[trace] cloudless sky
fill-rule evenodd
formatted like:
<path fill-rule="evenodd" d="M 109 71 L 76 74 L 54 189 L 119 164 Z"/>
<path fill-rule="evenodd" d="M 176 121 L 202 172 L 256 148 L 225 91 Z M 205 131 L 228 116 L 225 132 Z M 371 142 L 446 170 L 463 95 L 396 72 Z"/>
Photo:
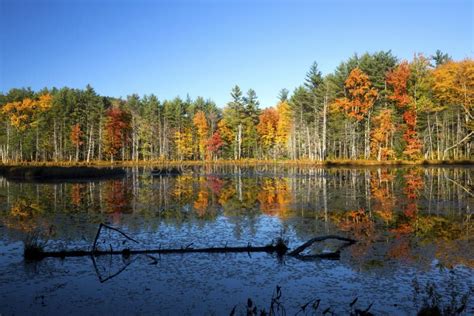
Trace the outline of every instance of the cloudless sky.
<path fill-rule="evenodd" d="M 230 100 L 229 91 L 236 83 L 245 91 L 252 87 L 257 93 L 262 107 L 275 105 L 280 88 L 292 90 L 303 82 L 306 72 L 314 60 L 324 74 L 332 72 L 339 63 L 355 53 L 374 52 L 380 50 L 391 50 L 400 59 L 411 59 L 414 53 L 421 52 L 430 55 L 439 49 L 458 59 L 474 56 L 473 22 L 474 16 L 473 1 L 448 0 L 444 1 L 297 1 L 240 1 L 212 0 L 205 1 L 83 0 L 45 1 L 0 0 L 0 91 L 5 93 L 13 87 L 30 87 L 36 90 L 51 86 L 81 88 L 90 83 L 99 94 L 118 97 L 136 93 L 140 95 L 154 93 L 161 99 L 189 95 L 193 98 L 200 96 L 213 99 L 220 107 Z"/>

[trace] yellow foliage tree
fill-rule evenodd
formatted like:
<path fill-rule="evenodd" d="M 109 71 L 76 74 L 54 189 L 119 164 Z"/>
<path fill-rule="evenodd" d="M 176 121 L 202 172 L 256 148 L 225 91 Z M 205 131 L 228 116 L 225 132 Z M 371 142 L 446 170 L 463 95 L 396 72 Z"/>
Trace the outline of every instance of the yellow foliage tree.
<path fill-rule="evenodd" d="M 231 145 L 235 137 L 234 133 L 225 119 L 223 119 L 218 122 L 217 126 L 217 130 L 219 133 L 226 147 L 227 146 Z"/>
<path fill-rule="evenodd" d="M 201 159 L 205 159 L 206 153 L 206 148 L 209 129 L 205 114 L 204 112 L 200 111 L 198 111 L 195 115 L 193 119 L 193 123 L 197 130 L 197 131 L 199 142 L 198 141 L 199 147 L 199 151 L 200 157 Z"/>
<path fill-rule="evenodd" d="M 192 157 L 193 151 L 193 143 L 192 132 L 188 129 L 186 129 L 182 131 L 176 131 L 174 136 L 177 152 L 178 155 L 181 160 L 189 159 Z"/>
<path fill-rule="evenodd" d="M 469 121 L 474 118 L 472 112 L 474 101 L 474 60 L 470 59 L 466 59 L 457 63 L 452 61 L 444 64 L 435 69 L 433 73 L 434 79 L 434 84 L 433 86 L 436 97 L 442 102 L 452 105 L 461 105 L 466 113 L 466 119 Z M 468 124 L 469 128 L 472 130 L 473 126 Z"/>
<path fill-rule="evenodd" d="M 287 147 L 288 142 L 291 131 L 293 118 L 291 109 L 288 102 L 284 101 L 277 104 L 278 121 L 276 136 L 276 140 L 277 148 L 281 151 Z"/>
<path fill-rule="evenodd" d="M 43 112 L 51 108 L 52 101 L 52 97 L 48 94 L 44 94 L 37 99 L 26 98 L 21 101 L 11 102 L 4 105 L 2 109 L 2 113 L 6 115 L 10 120 L 11 125 L 22 131 L 34 124 L 33 120 L 34 116 L 38 113 Z"/>

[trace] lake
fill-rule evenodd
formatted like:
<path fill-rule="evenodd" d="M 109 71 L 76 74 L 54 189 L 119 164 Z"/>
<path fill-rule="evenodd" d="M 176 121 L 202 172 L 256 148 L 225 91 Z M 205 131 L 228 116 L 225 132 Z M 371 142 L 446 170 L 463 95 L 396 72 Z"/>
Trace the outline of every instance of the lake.
<path fill-rule="evenodd" d="M 215 166 L 187 167 L 181 175 L 153 177 L 147 168 L 128 168 L 126 177 L 112 180 L 50 183 L 12 182 L 0 177 L 0 314 L 164 314 L 228 315 L 236 305 L 236 314 L 245 314 L 248 297 L 261 309 L 269 310 L 277 286 L 281 287 L 281 297 L 278 301 L 288 314 L 295 314 L 308 302 L 303 314 L 328 310 L 336 314 L 347 314 L 356 308 L 378 314 L 413 314 L 434 302 L 442 308 L 458 308 L 465 304 L 465 314 L 474 314 L 474 285 L 473 200 L 474 167 L 466 166 L 445 167 L 357 168 L 325 168 L 263 165 L 251 167 Z M 103 230 L 98 240 L 100 249 L 137 249 L 201 247 L 264 246 L 281 236 L 292 249 L 315 236 L 336 235 L 356 239 L 357 243 L 343 249 L 339 260 L 307 260 L 267 253 L 199 253 L 179 254 L 54 258 L 32 261 L 23 260 L 23 240 L 39 231 L 47 241 L 46 250 L 91 249 L 100 222 L 119 229 L 139 242 L 134 244 L 113 230 Z M 339 247 L 340 242 L 329 240 L 314 245 L 309 253 L 330 252 Z"/>

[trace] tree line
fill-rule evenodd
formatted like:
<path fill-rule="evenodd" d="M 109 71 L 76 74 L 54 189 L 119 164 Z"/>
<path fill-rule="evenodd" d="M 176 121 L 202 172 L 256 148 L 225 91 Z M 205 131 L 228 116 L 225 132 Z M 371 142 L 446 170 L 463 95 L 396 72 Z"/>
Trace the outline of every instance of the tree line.
<path fill-rule="evenodd" d="M 399 60 L 389 50 L 354 56 L 340 63 L 333 73 L 323 76 L 316 62 L 310 67 L 302 84 L 291 93 L 286 89 L 280 90 L 277 105 L 262 109 L 255 90 L 251 89 L 244 93 L 238 85 L 232 88 L 229 102 L 221 109 L 212 100 L 201 97 L 181 99 L 160 100 L 154 94 L 142 96 L 135 94 L 122 98 L 100 96 L 89 84 L 85 89 L 55 88 L 33 91 L 28 88 L 12 89 L 5 94 L 0 94 L 0 157 L 2 162 L 37 161 L 98 161 L 107 160 L 150 161 L 159 160 L 272 159 L 313 160 L 318 161 L 344 159 L 359 160 L 421 160 L 471 159 L 472 136 L 474 132 L 472 107 L 474 98 L 474 59 L 455 61 L 440 51 L 429 57 L 417 53 L 411 61 Z"/>

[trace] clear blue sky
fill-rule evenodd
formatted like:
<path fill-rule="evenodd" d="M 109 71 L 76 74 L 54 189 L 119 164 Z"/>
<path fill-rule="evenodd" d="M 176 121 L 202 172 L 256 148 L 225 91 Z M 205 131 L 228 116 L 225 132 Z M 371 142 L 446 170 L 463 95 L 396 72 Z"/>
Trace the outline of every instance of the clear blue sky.
<path fill-rule="evenodd" d="M 0 0 L 0 91 L 5 92 L 14 87 L 30 87 L 36 90 L 48 86 L 83 88 L 89 82 L 100 94 L 118 97 L 136 93 L 140 95 L 154 93 L 161 99 L 189 95 L 194 98 L 199 95 L 213 99 L 220 107 L 229 101 L 230 88 L 238 83 L 244 91 L 250 88 L 255 89 L 263 107 L 274 105 L 279 89 L 286 88 L 292 90 L 303 81 L 306 72 L 313 61 L 317 61 L 324 74 L 332 72 L 339 63 L 353 54 L 391 49 L 394 54 L 403 59 L 410 59 L 416 51 L 430 55 L 438 48 L 457 59 L 474 56 L 473 23 L 474 18 L 473 1 L 452 0 L 440 1 L 255 1 L 170 1 L 111 0 L 93 1 L 44 1 Z"/>

